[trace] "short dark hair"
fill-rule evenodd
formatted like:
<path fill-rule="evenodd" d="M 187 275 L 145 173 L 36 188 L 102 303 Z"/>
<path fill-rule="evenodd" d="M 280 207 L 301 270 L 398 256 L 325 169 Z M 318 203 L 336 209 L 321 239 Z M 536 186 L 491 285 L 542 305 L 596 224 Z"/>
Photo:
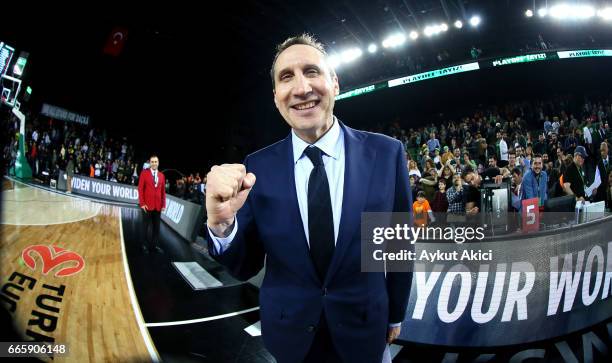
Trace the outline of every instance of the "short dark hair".
<path fill-rule="evenodd" d="M 327 58 L 327 53 L 323 44 L 317 40 L 314 36 L 307 33 L 302 34 L 297 36 L 290 37 L 281 43 L 276 46 L 276 51 L 272 65 L 270 70 L 270 74 L 272 81 L 273 89 L 275 86 L 275 65 L 280 54 L 288 48 L 294 45 L 305 45 L 313 47 L 319 51 Z M 332 75 L 336 74 L 332 67 L 328 65 Z"/>
<path fill-rule="evenodd" d="M 418 191 L 417 194 L 417 198 L 422 197 L 422 198 L 426 198 L 426 195 L 424 191 Z"/>
<path fill-rule="evenodd" d="M 542 158 L 542 155 L 540 154 L 535 154 L 534 156 L 533 154 L 533 159 L 540 158 Z"/>
<path fill-rule="evenodd" d="M 149 162 L 152 158 L 158 158 L 158 159 L 160 158 L 156 155 L 158 154 L 153 153 L 155 154 L 151 154 L 149 158 Z"/>
<path fill-rule="evenodd" d="M 516 167 L 514 168 L 513 168 L 511 173 L 513 174 L 522 175 L 522 170 L 520 168 Z"/>

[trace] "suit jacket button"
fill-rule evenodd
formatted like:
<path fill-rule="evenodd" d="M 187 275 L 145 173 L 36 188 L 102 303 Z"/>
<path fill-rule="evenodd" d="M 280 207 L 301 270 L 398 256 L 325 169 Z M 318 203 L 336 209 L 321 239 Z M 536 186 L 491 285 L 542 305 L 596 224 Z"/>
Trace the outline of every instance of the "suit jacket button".
<path fill-rule="evenodd" d="M 311 333 L 315 330 L 315 326 L 311 325 L 309 326 L 308 326 L 307 330 L 310 334 Z"/>

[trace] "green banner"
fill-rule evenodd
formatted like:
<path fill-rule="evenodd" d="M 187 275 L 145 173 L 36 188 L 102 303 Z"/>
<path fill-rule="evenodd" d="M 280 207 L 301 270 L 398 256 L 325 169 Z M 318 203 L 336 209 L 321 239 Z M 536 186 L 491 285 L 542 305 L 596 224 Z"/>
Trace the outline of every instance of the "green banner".
<path fill-rule="evenodd" d="M 480 69 L 478 62 L 474 62 L 472 63 L 464 64 L 446 68 L 434 70 L 427 72 L 421 73 L 400 78 L 388 81 L 388 88 L 416 82 L 429 79 L 441 77 L 464 72 Z"/>
<path fill-rule="evenodd" d="M 565 51 L 557 52 L 559 59 L 577 58 L 585 57 L 608 56 L 612 56 L 612 50 L 575 50 L 571 51 Z"/>
<path fill-rule="evenodd" d="M 534 54 L 517 56 L 513 57 L 506 58 L 502 58 L 494 60 L 491 63 L 493 67 L 502 66 L 511 64 L 524 63 L 538 61 L 547 60 L 547 53 L 540 53 L 538 54 Z"/>
<path fill-rule="evenodd" d="M 337 100 L 339 100 L 356 96 L 374 91 L 376 89 L 375 85 L 370 85 L 368 86 L 356 89 L 340 94 L 334 98 Z"/>
<path fill-rule="evenodd" d="M 366 94 L 384 88 L 388 88 L 417 82 L 430 79 L 447 76 L 459 73 L 486 68 L 496 67 L 515 64 L 560 59 L 607 56 L 612 56 L 612 50 L 600 49 L 602 50 L 593 49 L 591 50 L 578 50 L 519 55 L 512 57 L 508 57 L 469 63 L 430 71 L 381 82 L 348 91 L 336 96 L 335 100 L 340 100 Z"/>

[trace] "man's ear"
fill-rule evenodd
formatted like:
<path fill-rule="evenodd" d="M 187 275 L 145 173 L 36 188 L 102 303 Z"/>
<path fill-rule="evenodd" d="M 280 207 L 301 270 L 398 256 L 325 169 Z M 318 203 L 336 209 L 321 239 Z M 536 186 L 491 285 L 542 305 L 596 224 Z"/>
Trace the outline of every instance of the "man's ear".
<path fill-rule="evenodd" d="M 276 92 L 274 88 L 273 91 L 273 98 L 275 105 L 278 110 L 279 107 L 278 102 L 276 96 Z"/>
<path fill-rule="evenodd" d="M 339 91 L 339 81 L 336 73 L 332 77 L 332 81 L 334 85 L 334 95 L 337 96 L 338 96 L 340 92 Z"/>

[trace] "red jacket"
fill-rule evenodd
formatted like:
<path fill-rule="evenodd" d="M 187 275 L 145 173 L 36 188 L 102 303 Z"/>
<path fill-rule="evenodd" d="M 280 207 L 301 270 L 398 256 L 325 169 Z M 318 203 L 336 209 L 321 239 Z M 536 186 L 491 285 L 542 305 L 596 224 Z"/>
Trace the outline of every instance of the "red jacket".
<path fill-rule="evenodd" d="M 155 188 L 154 178 L 150 169 L 144 169 L 140 174 L 138 187 L 139 197 L 139 203 L 140 207 L 146 205 L 148 210 L 154 210 L 159 211 L 166 207 L 165 176 L 161 171 L 157 170 L 158 178 L 158 184 Z"/>

